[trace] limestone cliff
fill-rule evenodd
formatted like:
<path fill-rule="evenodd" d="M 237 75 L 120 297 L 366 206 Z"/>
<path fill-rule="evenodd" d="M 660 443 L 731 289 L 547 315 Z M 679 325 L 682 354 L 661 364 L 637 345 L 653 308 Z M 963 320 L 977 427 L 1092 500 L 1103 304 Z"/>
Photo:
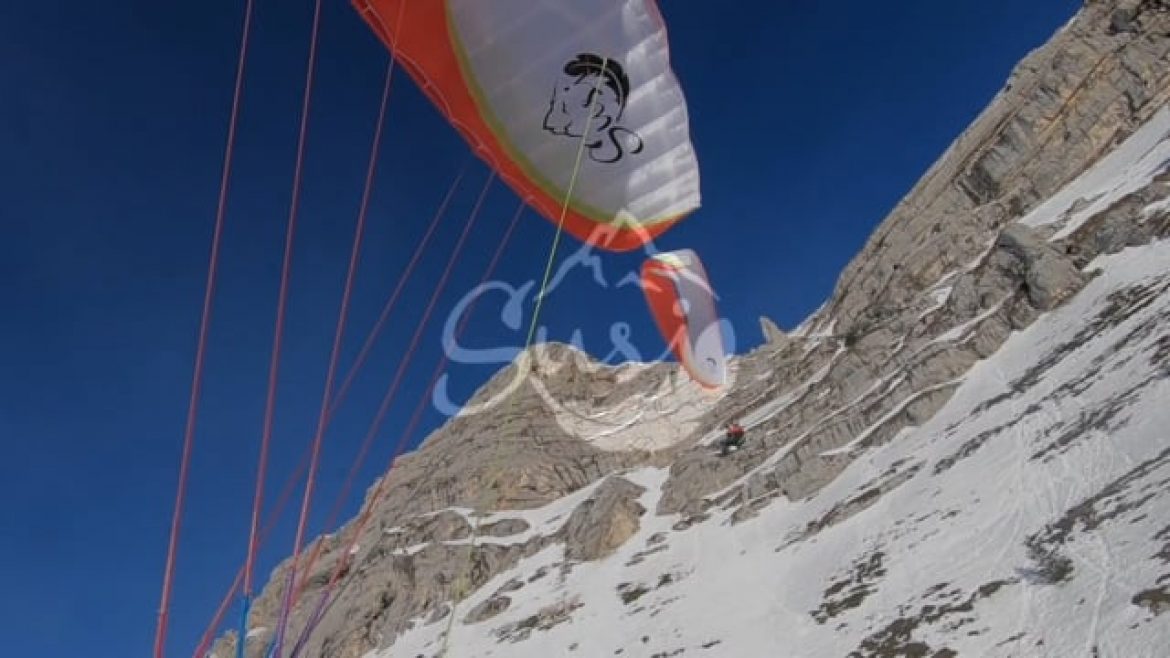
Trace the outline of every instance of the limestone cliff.
<path fill-rule="evenodd" d="M 861 456 L 928 425 L 969 377 L 974 364 L 997 354 L 1006 341 L 1094 285 L 1093 259 L 1170 237 L 1170 177 L 1163 162 L 1128 173 L 1134 189 L 1091 187 L 1093 174 L 1110 181 L 1098 166 L 1141 128 L 1153 136 L 1139 144 L 1164 146 L 1170 131 L 1170 1 L 1096 0 L 1017 66 L 1003 90 L 888 216 L 843 273 L 830 300 L 798 329 L 785 334 L 764 318 L 765 346 L 733 359 L 734 385 L 726 395 L 705 394 L 669 365 L 602 366 L 565 345 L 541 346 L 534 356 L 498 373 L 473 400 L 484 408 L 450 420 L 372 488 L 365 503 L 371 519 L 360 531 L 354 555 L 345 554 L 358 524 L 319 539 L 323 550 L 289 623 L 294 636 L 317 614 L 321 617 L 301 656 L 355 658 L 392 646 L 406 632 L 445 627 L 458 598 L 456 627 L 490 624 L 518 606 L 530 581 L 570 577 L 574 565 L 606 561 L 663 518 L 673 533 L 713 522 L 744 525 L 774 505 L 818 501 Z M 870 507 L 920 472 L 894 465 L 855 496 L 846 496 L 789 534 L 785 546 L 804 541 Z M 569 595 L 495 631 L 498 642 L 517 642 L 569 622 L 583 599 Z M 252 611 L 248 657 L 264 655 L 288 565 L 278 568 Z M 731 416 L 748 425 L 752 441 L 728 458 L 719 458 L 709 445 Z M 871 552 L 835 591 L 865 592 L 889 556 Z M 498 581 L 549 550 L 560 550 L 559 572 Z M 848 655 L 958 655 L 953 653 L 898 653 L 899 637 L 893 630 Z M 668 535 L 656 531 L 629 561 L 639 564 L 665 548 Z M 626 582 L 618 590 L 631 606 L 656 585 Z M 342 586 L 319 613 L 320 594 L 343 562 Z M 1050 202 L 1078 183 L 1089 191 L 1050 214 Z M 212 649 L 218 658 L 234 655 L 235 635 L 228 633 Z M 653 487 L 624 475 L 647 469 L 662 475 Z M 1001 585 L 946 604 L 961 607 L 993 595 Z M 1165 589 L 1150 588 L 1150 606 L 1165 606 Z M 830 595 L 815 623 L 839 613 Z M 489 655 L 478 649 L 450 655 Z"/>

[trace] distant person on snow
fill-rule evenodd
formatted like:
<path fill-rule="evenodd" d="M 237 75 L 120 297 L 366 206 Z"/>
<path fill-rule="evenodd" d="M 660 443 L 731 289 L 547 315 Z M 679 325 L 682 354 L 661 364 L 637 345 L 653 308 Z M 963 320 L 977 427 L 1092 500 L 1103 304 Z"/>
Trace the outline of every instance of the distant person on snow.
<path fill-rule="evenodd" d="M 731 452 L 732 448 L 738 449 L 742 447 L 745 437 L 745 429 L 737 423 L 733 421 L 728 424 L 726 428 L 726 435 L 722 444 L 722 455 L 726 456 Z"/>

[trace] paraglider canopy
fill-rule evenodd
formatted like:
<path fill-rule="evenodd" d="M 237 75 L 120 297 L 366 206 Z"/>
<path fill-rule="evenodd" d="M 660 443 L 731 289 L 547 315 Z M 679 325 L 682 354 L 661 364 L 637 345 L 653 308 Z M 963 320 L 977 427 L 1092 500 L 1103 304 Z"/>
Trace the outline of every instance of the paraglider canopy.
<path fill-rule="evenodd" d="M 353 0 L 354 6 L 439 109 L 473 147 L 527 203 L 580 240 L 611 251 L 633 250 L 659 235 L 700 205 L 698 164 L 690 141 L 687 109 L 680 85 L 671 69 L 665 26 L 655 0 Z"/>
<path fill-rule="evenodd" d="M 642 265 L 642 288 L 656 323 L 676 357 L 693 379 L 706 388 L 720 388 L 727 381 L 727 364 L 721 325 L 716 308 L 714 295 L 704 267 L 694 251 L 686 249 L 656 255 Z"/>

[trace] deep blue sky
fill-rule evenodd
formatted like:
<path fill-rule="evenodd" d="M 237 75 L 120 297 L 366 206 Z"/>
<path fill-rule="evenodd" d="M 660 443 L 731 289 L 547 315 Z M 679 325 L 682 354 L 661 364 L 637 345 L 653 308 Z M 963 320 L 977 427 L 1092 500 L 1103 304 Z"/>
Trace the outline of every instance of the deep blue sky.
<path fill-rule="evenodd" d="M 237 43 L 242 2 L 4 2 L 0 10 L 0 495 L 0 562 L 5 568 L 0 624 L 10 655 L 111 658 L 147 655 L 152 640 Z M 760 342 L 756 318 L 765 313 L 791 329 L 827 297 L 840 271 L 879 221 L 1000 88 L 1013 65 L 1074 14 L 1077 0 L 974 0 L 828 3 L 766 0 L 721 5 L 675 0 L 663 3 L 703 174 L 704 207 L 658 243 L 660 249 L 696 247 L 704 258 L 742 350 Z M 170 655 L 187 656 L 244 553 L 298 110 L 312 3 L 259 1 L 221 278 L 174 600 Z M 386 55 L 345 1 L 327 1 L 272 465 L 273 489 L 284 479 L 308 442 L 317 408 Z M 403 75 L 397 80 L 346 352 L 347 364 L 468 150 Z M 313 528 L 316 534 L 487 170 L 477 162 L 397 315 L 326 442 Z M 439 326 L 452 305 L 478 279 L 516 201 L 507 188 L 496 186 L 424 341 L 414 368 L 347 510 L 381 471 L 439 353 Z M 637 290 L 604 291 L 578 272 L 548 301 L 544 319 L 557 339 L 580 327 L 591 352 L 606 354 L 610 323 L 628 320 L 645 357 L 660 350 Z M 500 276 L 515 285 L 539 276 L 553 227 L 529 212 L 507 253 Z M 471 327 L 474 345 L 520 341 L 487 305 Z M 292 548 L 288 521 L 262 555 L 261 576 Z M 454 368 L 456 389 L 466 394 L 491 368 Z M 638 254 L 606 259 L 612 279 L 640 264 Z"/>

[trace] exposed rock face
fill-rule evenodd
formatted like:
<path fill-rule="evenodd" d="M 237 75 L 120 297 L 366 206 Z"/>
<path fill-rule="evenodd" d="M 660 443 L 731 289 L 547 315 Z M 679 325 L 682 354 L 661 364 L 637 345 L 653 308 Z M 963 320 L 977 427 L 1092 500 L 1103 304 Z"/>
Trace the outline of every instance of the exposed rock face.
<path fill-rule="evenodd" d="M 516 535 L 526 531 L 530 528 L 529 524 L 522 519 L 514 518 L 507 518 L 499 521 L 487 524 L 480 528 L 479 533 L 482 536 L 495 537 L 506 537 Z"/>
<path fill-rule="evenodd" d="M 444 510 L 434 514 L 410 520 L 403 528 L 387 532 L 393 534 L 398 546 L 405 547 L 436 541 L 451 541 L 463 539 L 470 537 L 472 533 L 472 526 L 461 514 L 448 510 Z"/>
<path fill-rule="evenodd" d="M 1018 65 L 1007 85 L 977 121 L 954 144 L 874 234 L 860 255 L 845 269 L 825 317 L 838 318 L 843 333 L 873 321 L 862 309 L 896 308 L 911 302 L 916 293 L 944 272 L 976 257 L 985 247 L 984 236 L 1052 194 L 1146 120 L 1170 98 L 1167 81 L 1166 3 L 1123 0 L 1111 2 L 1088 2 L 1082 12 L 1046 46 L 1034 52 Z M 1126 31 L 1115 29 L 1115 16 L 1125 16 Z"/>
<path fill-rule="evenodd" d="M 1145 244 L 1152 240 L 1170 235 L 1170 208 L 1164 207 L 1151 213 L 1147 209 L 1155 205 L 1158 200 L 1170 196 L 1170 172 L 1164 172 L 1154 178 L 1152 184 L 1122 198 L 1081 226 L 1065 242 L 1065 248 L 1079 267 L 1083 267 L 1100 254 L 1116 253 L 1129 246 Z"/>
<path fill-rule="evenodd" d="M 1016 278 L 1023 279 L 1029 303 L 1038 310 L 1044 311 L 1049 310 L 1079 290 L 1086 278 L 1069 258 L 1059 252 L 1029 228 L 1019 224 L 1011 224 L 1001 233 L 997 245 L 1004 254 L 1016 260 L 1022 272 L 1014 273 Z"/>
<path fill-rule="evenodd" d="M 600 559 L 609 555 L 637 531 L 639 526 L 639 519 L 647 510 L 636 501 L 645 489 L 620 477 L 611 477 L 604 482 L 595 495 L 576 508 L 560 532 L 566 543 L 566 557 L 572 560 L 586 561 Z"/>
<path fill-rule="evenodd" d="M 676 533 L 705 522 L 718 510 L 733 510 L 728 522 L 741 524 L 781 498 L 798 501 L 815 498 L 864 450 L 896 441 L 900 433 L 926 423 L 944 406 L 973 364 L 994 354 L 1011 334 L 1072 299 L 1092 278 L 1083 270 L 1094 257 L 1170 236 L 1170 204 L 1150 211 L 1170 193 L 1170 174 L 1163 173 L 1053 242 L 1054 226 L 1028 227 L 1016 222 L 1123 141 L 1170 101 L 1170 2 L 1146 0 L 1090 1 L 1051 41 L 1019 63 L 1003 91 L 890 214 L 843 273 L 831 299 L 798 330 L 787 334 L 762 317 L 765 346 L 734 359 L 735 385 L 723 398 L 705 398 L 669 365 L 603 367 L 564 344 L 543 347 L 542 357 L 504 369 L 471 400 L 475 411 L 452 419 L 369 490 L 365 504 L 370 520 L 360 529 L 355 521 L 319 541 L 320 557 L 300 581 L 305 585 L 290 619 L 291 641 L 316 616 L 321 617 L 300 656 L 355 658 L 393 643 L 404 630 L 447 621 L 456 599 L 484 588 L 484 601 L 455 610 L 455 623 L 498 623 L 524 594 L 525 582 L 492 580 L 521 561 L 548 550 L 560 550 L 569 562 L 603 562 L 656 516 L 669 515 Z M 903 464 L 803 526 L 791 541 L 814 535 L 870 508 L 917 471 L 915 464 Z M 250 615 L 249 658 L 262 656 L 274 626 L 290 565 L 277 568 Z M 514 642 L 569 621 L 578 605 L 571 597 L 546 605 L 538 615 L 498 627 L 498 642 Z M 670 468 L 656 503 L 640 504 L 645 488 L 617 475 L 648 464 Z M 748 427 L 746 446 L 721 459 L 711 445 L 731 417 Z M 575 506 L 539 523 L 521 513 L 545 509 L 570 499 Z M 229 632 L 213 647 L 216 658 L 234 657 L 235 635 Z M 853 576 L 847 592 L 868 596 L 867 580 Z M 320 611 L 317 604 L 337 573 L 339 586 Z M 477 530 L 470 510 L 495 511 Z M 1162 612 L 1161 600 L 1148 594 L 1139 604 Z M 843 605 L 837 599 L 818 613 L 828 619 Z"/>
<path fill-rule="evenodd" d="M 779 446 L 792 444 L 776 467 L 791 496 L 812 494 L 839 469 L 839 462 L 821 455 L 866 434 L 858 445 L 880 443 L 929 416 L 947 400 L 953 387 L 947 383 L 995 350 L 1008 335 L 1077 290 L 1083 277 L 1072 270 L 1084 263 L 1070 254 L 1063 260 L 1049 247 L 1040 247 L 1024 227 L 1010 225 L 1091 165 L 1170 101 L 1169 18 L 1166 2 L 1090 2 L 1053 40 L 1018 64 L 1006 87 L 885 220 L 842 275 L 832 298 L 803 328 L 804 350 L 783 350 L 770 358 L 774 374 L 769 392 L 743 392 L 724 401 L 717 413 L 728 414 L 754 397 L 794 396 L 787 410 L 749 431 L 750 456 L 773 455 Z M 734 470 L 702 466 L 703 454 L 680 456 L 658 513 L 675 512 L 697 496 L 722 488 L 739 477 Z M 1124 230 L 1137 236 L 1104 238 L 1113 250 L 1158 230 Z M 1082 241 L 1101 242 L 1084 231 L 1065 246 L 1072 253 Z M 1114 16 L 1124 16 L 1125 32 L 1114 28 Z M 968 330 L 955 335 L 951 329 L 969 322 Z"/>

